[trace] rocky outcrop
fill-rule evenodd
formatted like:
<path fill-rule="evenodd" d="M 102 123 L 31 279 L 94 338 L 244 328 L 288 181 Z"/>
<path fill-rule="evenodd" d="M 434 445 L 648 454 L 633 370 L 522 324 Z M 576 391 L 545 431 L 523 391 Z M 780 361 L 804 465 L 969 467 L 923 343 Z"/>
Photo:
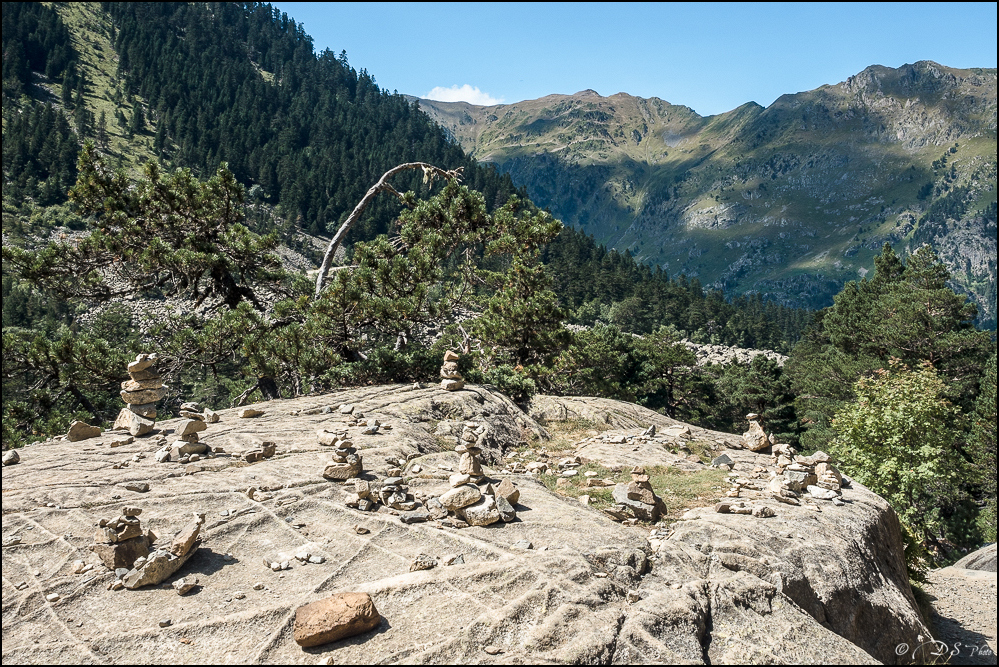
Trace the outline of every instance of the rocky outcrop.
<path fill-rule="evenodd" d="M 163 657 L 162 639 L 175 628 L 193 641 L 179 649 L 187 662 L 302 662 L 335 648 L 337 662 L 469 663 L 474 662 L 895 662 L 895 644 L 925 634 L 908 587 L 896 517 L 882 500 L 857 484 L 841 490 L 843 505 L 802 496 L 799 505 L 787 505 L 745 486 L 739 500 L 772 513 L 716 513 L 712 507 L 695 508 L 656 528 L 657 538 L 649 539 L 649 526 L 621 524 L 598 510 L 554 493 L 532 473 L 502 461 L 526 443 L 543 448 L 545 429 L 501 394 L 468 384 L 461 392 L 406 386 L 374 387 L 262 404 L 263 415 L 253 420 L 234 419 L 237 410 L 221 411 L 222 420 L 200 434 L 216 455 L 187 466 L 140 457 L 126 467 L 111 466 L 104 436 L 81 443 L 50 441 L 28 446 L 19 465 L 4 467 L 4 662 L 86 661 L 99 653 L 103 662 L 140 663 Z M 728 457 L 732 475 L 746 478 L 771 465 L 771 456 L 723 446 L 740 438 L 687 427 L 630 404 L 576 398 L 563 404 L 564 414 L 589 414 L 638 424 L 612 437 L 590 437 L 559 469 L 566 473 L 590 461 L 609 466 L 676 466 L 677 476 L 707 465 L 666 454 L 693 436 Z M 161 574 L 184 558 L 184 569 L 165 574 L 160 588 L 109 590 L 100 559 L 67 534 L 90 531 L 100 515 L 119 514 L 127 520 L 114 522 L 115 541 L 133 539 L 135 511 L 120 496 L 139 483 L 147 486 L 141 519 L 161 535 L 176 535 L 136 557 L 121 584 L 137 585 L 146 567 Z M 383 620 L 369 631 L 303 652 L 296 624 L 297 609 L 340 593 L 365 594 Z M 316 431 L 343 432 L 366 462 L 357 483 L 326 482 L 320 474 L 330 446 L 317 442 Z M 453 451 L 468 423 L 483 424 L 479 486 L 458 470 L 462 452 Z M 422 506 L 405 512 L 386 506 L 365 512 L 347 502 L 378 497 L 374 489 L 388 480 Z M 241 452 L 258 449 L 262 440 L 273 443 L 281 454 L 247 463 Z M 318 614 L 310 637 L 342 625 L 339 614 Z M 138 439 L 109 451 L 130 457 L 160 445 Z M 45 614 L 13 612 L 37 604 L 49 605 Z M 625 495 L 646 498 L 643 478 Z M 445 499 L 468 520 L 459 523 L 443 504 Z M 204 524 L 177 519 L 203 510 Z M 371 418 L 381 422 L 377 433 L 362 434 Z M 186 604 L 196 581 L 201 605 Z M 172 419 L 156 425 L 166 431 L 182 423 Z"/>
<path fill-rule="evenodd" d="M 977 550 L 965 556 L 956 562 L 952 567 L 991 572 L 997 572 L 997 552 L 996 543 L 992 544 Z"/>

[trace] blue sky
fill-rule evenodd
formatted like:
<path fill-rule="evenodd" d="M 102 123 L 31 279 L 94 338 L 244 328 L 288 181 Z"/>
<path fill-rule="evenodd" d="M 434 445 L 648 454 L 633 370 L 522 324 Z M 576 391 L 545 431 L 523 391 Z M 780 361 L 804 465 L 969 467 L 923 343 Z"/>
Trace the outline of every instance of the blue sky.
<path fill-rule="evenodd" d="M 951 67 L 997 67 L 997 3 L 739 3 L 735 4 L 555 3 L 311 3 L 279 2 L 274 5 L 302 24 L 318 49 L 346 50 L 352 67 L 366 69 L 383 89 L 424 97 L 480 103 L 510 103 L 554 93 L 572 93 L 589 88 L 605 96 L 620 92 L 686 105 L 703 115 L 722 113 L 751 100 L 766 106 L 782 94 L 798 92 L 841 81 L 873 64 L 895 67 L 920 60 L 932 60 Z"/>

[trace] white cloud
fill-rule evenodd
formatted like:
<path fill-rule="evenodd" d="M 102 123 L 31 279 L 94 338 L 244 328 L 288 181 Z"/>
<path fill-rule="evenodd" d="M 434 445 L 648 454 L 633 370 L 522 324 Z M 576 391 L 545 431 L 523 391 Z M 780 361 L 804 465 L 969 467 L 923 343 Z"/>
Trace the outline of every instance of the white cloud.
<path fill-rule="evenodd" d="M 454 85 L 449 88 L 439 86 L 434 88 L 425 94 L 422 98 L 433 100 L 447 102 L 465 101 L 472 104 L 484 106 L 490 106 L 504 103 L 504 98 L 495 98 L 486 93 L 482 92 L 478 87 L 473 87 L 468 84 L 461 85 L 463 86 Z"/>

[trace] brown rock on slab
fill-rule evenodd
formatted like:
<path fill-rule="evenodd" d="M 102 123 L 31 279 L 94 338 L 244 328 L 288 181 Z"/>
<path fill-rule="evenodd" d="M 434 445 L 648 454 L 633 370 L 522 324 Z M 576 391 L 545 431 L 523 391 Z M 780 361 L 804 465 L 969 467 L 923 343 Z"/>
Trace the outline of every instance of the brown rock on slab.
<path fill-rule="evenodd" d="M 132 379 L 121 383 L 121 389 L 128 392 L 136 392 L 150 390 L 156 390 L 162 388 L 162 381 L 160 377 L 150 378 L 151 379 L 140 380 Z"/>
<path fill-rule="evenodd" d="M 263 415 L 265 411 L 249 408 L 244 408 L 239 414 L 239 418 L 255 418 Z"/>
<path fill-rule="evenodd" d="M 323 477 L 332 481 L 345 481 L 359 475 L 362 469 L 360 457 L 358 456 L 358 461 L 355 463 L 333 463 L 325 467 L 323 473 Z"/>
<path fill-rule="evenodd" d="M 294 627 L 294 639 L 301 647 L 313 647 L 357 635 L 375 628 L 382 619 L 368 593 L 353 593 L 349 592 L 334 595 L 328 598 L 299 607 L 296 611 Z"/>
<path fill-rule="evenodd" d="M 120 525 L 117 535 L 117 543 L 121 543 L 128 540 L 137 538 L 142 535 L 140 520 L 136 519 L 135 520 L 124 523 L 124 525 Z"/>
<path fill-rule="evenodd" d="M 154 421 L 141 416 L 127 408 L 122 408 L 112 427 L 113 430 L 123 429 L 128 431 L 133 436 L 142 436 L 152 431 L 154 426 Z"/>
<path fill-rule="evenodd" d="M 131 569 L 136 559 L 148 556 L 152 542 L 148 534 L 113 544 L 106 544 L 100 543 L 91 545 L 90 550 L 98 556 L 105 566 L 112 570 L 123 568 Z"/>
<path fill-rule="evenodd" d="M 512 505 L 516 505 L 520 496 L 520 491 L 512 481 L 508 478 L 504 478 L 496 488 L 496 494 L 503 497 Z"/>
<path fill-rule="evenodd" d="M 124 446 L 134 443 L 134 437 L 130 435 L 127 436 L 122 436 L 112 439 L 109 443 L 109 447 L 114 448 Z"/>
<path fill-rule="evenodd" d="M 122 390 L 120 394 L 123 401 L 128 404 L 143 404 L 154 403 L 165 397 L 169 388 L 165 385 L 160 388 L 152 390 L 144 390 L 131 392 Z"/>
<path fill-rule="evenodd" d="M 441 381 L 441 389 L 448 391 L 457 391 L 463 389 L 465 383 L 461 380 L 449 379 L 445 379 Z"/>
<path fill-rule="evenodd" d="M 156 403 L 148 403 L 144 404 L 128 404 L 125 408 L 142 417 L 149 419 L 153 419 L 157 416 Z"/>
<path fill-rule="evenodd" d="M 66 437 L 71 442 L 76 442 L 101 436 L 101 428 L 97 426 L 91 426 L 81 421 L 72 421 Z"/>
<path fill-rule="evenodd" d="M 655 505 L 655 496 L 652 490 L 647 483 L 643 484 L 641 482 L 633 481 L 627 485 L 627 497 L 631 500 L 638 501 L 650 505 Z"/>
<path fill-rule="evenodd" d="M 178 571 L 196 551 L 201 542 L 197 539 L 187 553 L 179 557 L 166 550 L 158 550 L 151 552 L 143 566 L 138 569 L 133 568 L 122 580 L 125 588 L 134 589 L 144 586 L 159 584 Z"/>
<path fill-rule="evenodd" d="M 175 556 L 183 556 L 189 551 L 197 539 L 202 526 L 202 521 L 197 519 L 192 521 L 179 532 L 175 535 L 168 550 Z"/>

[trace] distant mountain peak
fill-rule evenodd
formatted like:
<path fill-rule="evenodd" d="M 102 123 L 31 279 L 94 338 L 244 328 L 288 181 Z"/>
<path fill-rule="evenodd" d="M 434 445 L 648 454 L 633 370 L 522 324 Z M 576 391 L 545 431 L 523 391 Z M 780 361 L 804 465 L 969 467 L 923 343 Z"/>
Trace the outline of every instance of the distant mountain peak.
<path fill-rule="evenodd" d="M 995 318 L 996 69 L 955 69 L 926 60 L 893 68 L 874 64 L 844 81 L 781 96 L 766 108 L 752 101 L 724 113 L 703 117 L 687 107 L 621 92 L 605 98 L 591 89 L 488 108 L 429 103 L 423 107 L 477 159 L 492 162 L 526 187 L 532 200 L 609 246 L 629 251 L 639 260 L 662 265 L 672 276 L 682 273 L 730 293 L 759 292 L 789 304 L 814 307 L 826 306 L 842 284 L 872 271 L 874 256 L 887 241 L 903 254 L 931 242 L 954 273 L 955 281 L 974 295 L 985 321 Z"/>

